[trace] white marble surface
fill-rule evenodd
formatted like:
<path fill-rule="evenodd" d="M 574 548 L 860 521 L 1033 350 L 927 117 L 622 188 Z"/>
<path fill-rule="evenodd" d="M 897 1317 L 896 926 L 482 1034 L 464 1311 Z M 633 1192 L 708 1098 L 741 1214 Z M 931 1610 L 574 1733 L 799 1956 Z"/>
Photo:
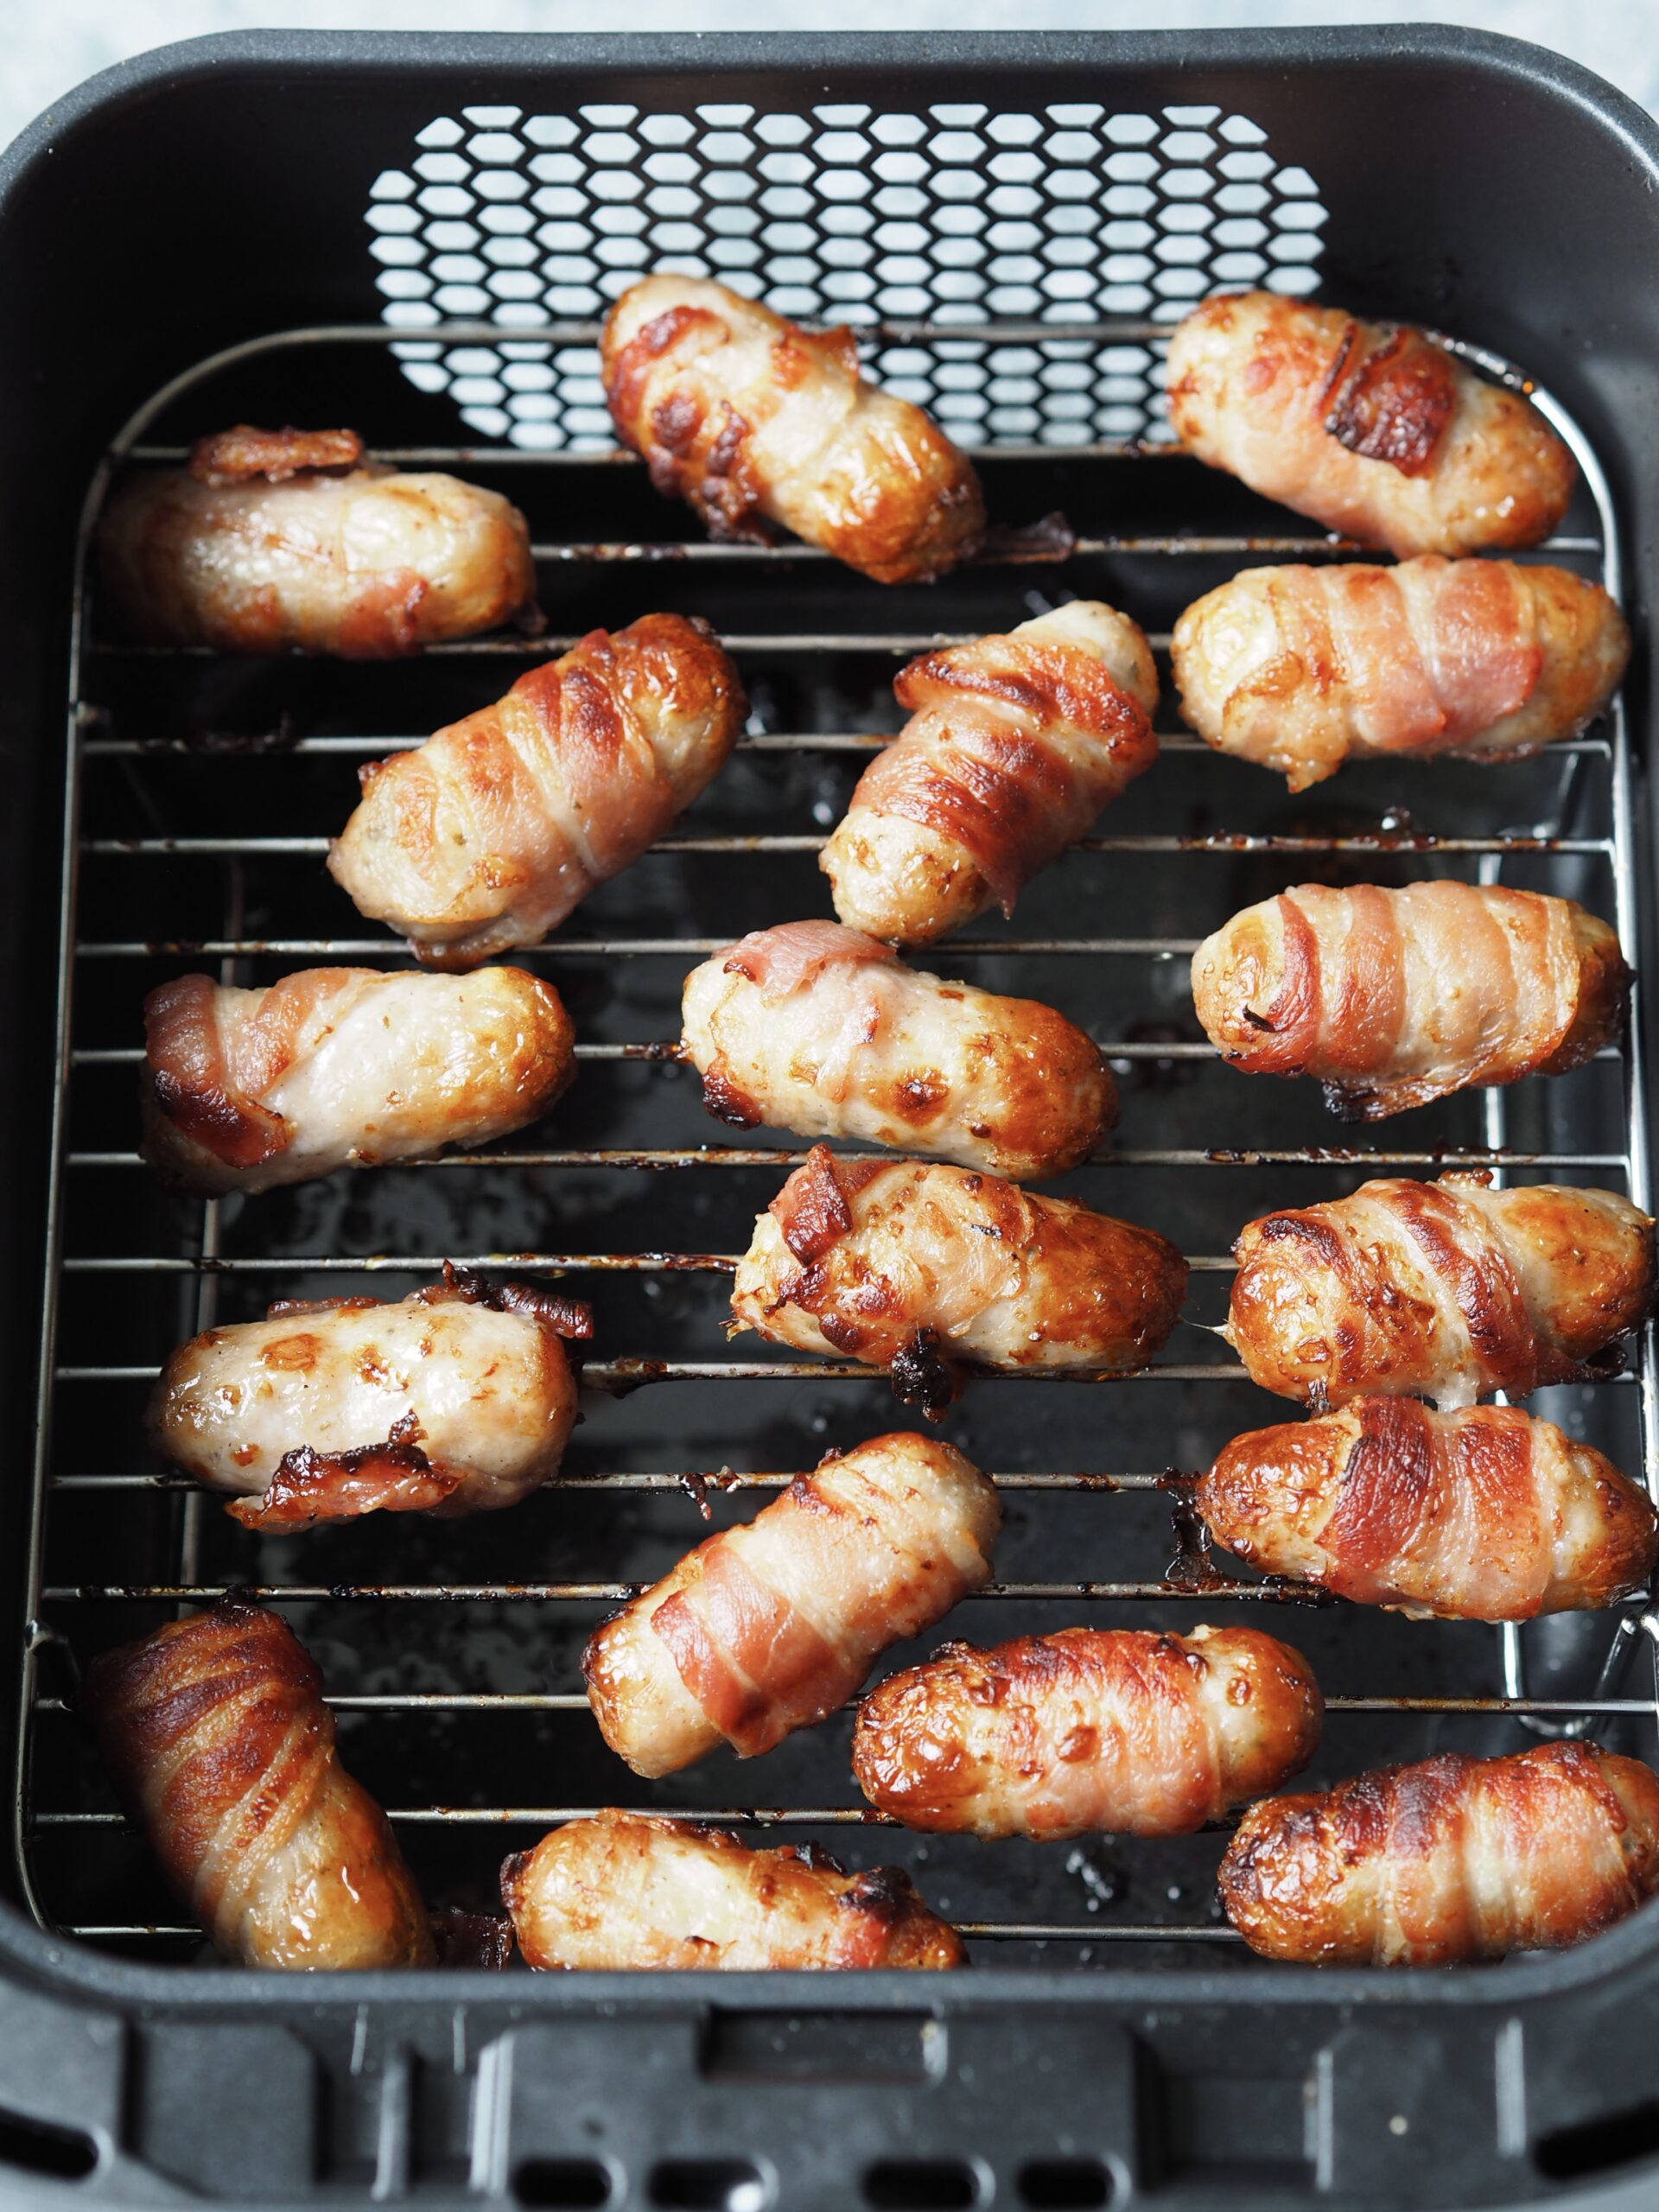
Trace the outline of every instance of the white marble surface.
<path fill-rule="evenodd" d="M 1070 5 L 1039 0 L 612 0 L 597 8 L 592 0 L 380 0 L 380 5 L 283 4 L 283 0 L 0 0 L 0 144 L 85 76 L 148 48 L 209 32 L 251 28 L 502 30 L 552 32 L 577 28 L 619 30 L 1205 28 L 1272 24 L 1402 22 L 1432 18 L 1490 29 L 1564 50 L 1659 112 L 1659 0 L 1409 0 L 1403 5 L 1352 0 L 1090 0 Z"/>

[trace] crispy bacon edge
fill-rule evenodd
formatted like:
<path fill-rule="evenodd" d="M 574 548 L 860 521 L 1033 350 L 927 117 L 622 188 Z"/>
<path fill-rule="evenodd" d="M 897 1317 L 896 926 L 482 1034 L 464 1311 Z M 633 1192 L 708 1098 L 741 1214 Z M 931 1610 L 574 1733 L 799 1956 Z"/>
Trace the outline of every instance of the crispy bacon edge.
<path fill-rule="evenodd" d="M 354 468 L 361 461 L 365 446 L 359 434 L 346 429 L 302 431 L 289 426 L 274 431 L 244 423 L 196 441 L 191 449 L 188 473 L 199 483 L 218 489 L 259 478 L 277 484 L 299 474 L 337 472 Z"/>
<path fill-rule="evenodd" d="M 1449 356 L 1419 330 L 1396 327 L 1387 331 L 1380 346 L 1356 356 L 1362 326 L 1350 321 L 1338 349 L 1323 395 L 1330 403 L 1322 427 L 1356 456 L 1384 462 L 1410 479 L 1429 472 L 1458 401 L 1457 375 Z"/>

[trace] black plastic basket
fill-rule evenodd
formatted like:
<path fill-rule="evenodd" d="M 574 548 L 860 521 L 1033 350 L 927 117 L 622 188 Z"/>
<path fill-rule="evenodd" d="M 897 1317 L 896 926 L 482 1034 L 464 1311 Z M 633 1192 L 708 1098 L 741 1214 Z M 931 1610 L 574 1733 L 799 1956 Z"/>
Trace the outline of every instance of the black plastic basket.
<path fill-rule="evenodd" d="M 0 620 L 5 641 L 5 1143 L 6 1603 L 16 1636 L 17 1824 L 0 1920 L 0 2171 L 17 2197 L 452 2200 L 694 2207 L 1366 2203 L 1652 2202 L 1659 2185 L 1659 1922 L 1651 1910 L 1576 1953 L 1452 1974 L 1270 1969 L 1227 1938 L 1211 1896 L 1220 1840 L 995 1848 L 862 1825 L 836 1720 L 747 1769 L 723 1758 L 648 1790 L 602 1751 L 576 1690 L 580 1641 L 618 1588 L 655 1574 L 703 1532 L 683 1474 L 779 1474 L 895 1422 L 884 1385 L 724 1346 L 719 1269 L 651 1267 L 649 1255 L 740 1249 L 791 1145 L 763 1131 L 715 1154 L 688 1077 L 636 1047 L 670 1037 L 696 946 L 826 906 L 811 854 L 892 711 L 890 674 L 919 641 L 1006 626 L 1063 592 L 1103 595 L 1153 631 L 1249 558 L 1332 550 L 1230 482 L 1156 448 L 1160 333 L 1214 285 L 1263 282 L 1428 324 L 1538 380 L 1587 465 L 1554 556 L 1621 588 L 1638 639 L 1625 701 L 1581 742 L 1507 770 L 1361 765 L 1301 800 L 1188 739 L 1000 925 L 941 948 L 934 964 L 1052 1000 L 1112 1044 L 1126 1095 L 1117 1150 L 1065 1185 L 1219 1262 L 1239 1224 L 1270 1205 L 1350 1189 L 1382 1149 L 1427 1173 L 1446 1152 L 1494 1153 L 1504 1170 L 1649 1184 L 1641 1056 L 1403 1117 L 1344 1155 L 1310 1087 L 1244 1082 L 1212 1063 L 1192 1020 L 1180 950 L 1237 906 L 1314 872 L 1349 881 L 1471 873 L 1582 896 L 1651 957 L 1646 618 L 1659 577 L 1659 132 L 1571 64 L 1510 42 L 1427 29 L 1350 34 L 802 39 L 228 37 L 154 54 L 74 93 L 0 161 Z M 551 1123 L 511 1141 L 515 1165 L 392 1171 L 203 1210 L 159 1195 L 132 1161 L 137 1001 L 153 982 L 203 962 L 258 981 L 365 939 L 317 850 L 350 807 L 355 762 L 494 696 L 534 648 L 494 645 L 370 669 L 110 651 L 83 554 L 109 481 L 232 419 L 353 423 L 380 450 L 450 458 L 526 507 L 555 636 L 664 606 L 707 615 L 734 645 L 757 707 L 751 742 L 674 837 L 595 898 L 538 960 L 568 995 L 588 1059 Z M 207 1965 L 120 1821 L 71 1710 L 75 1663 L 229 1582 L 262 1584 L 321 1658 L 351 1766 L 391 1808 L 434 1903 L 488 1905 L 499 1859 L 562 1816 L 617 1801 L 727 1816 L 904 1865 L 968 1932 L 976 1969 L 950 1977 L 251 1976 Z M 509 1250 L 567 1271 L 599 1308 L 599 1378 L 621 1387 L 581 1431 L 563 1482 L 512 1514 L 421 1529 L 379 1521 L 263 1548 L 145 1467 L 138 1421 L 149 1371 L 179 1335 L 327 1288 L 372 1255 L 391 1296 L 453 1258 Z M 715 550 L 606 449 L 589 327 L 634 269 L 669 260 L 761 290 L 787 312 L 866 325 L 866 355 L 976 448 L 997 520 L 1067 511 L 1081 543 L 1065 566 L 979 566 L 943 585 L 883 591 L 799 550 Z M 1004 1479 L 1010 1522 L 993 1596 L 950 1624 L 977 1640 L 1100 1615 L 1146 1625 L 1262 1616 L 1253 1583 L 1183 1593 L 1158 1475 L 1281 1413 L 1190 1332 L 1150 1382 L 976 1383 L 944 1431 Z M 1638 1606 L 1513 1633 L 1310 1606 L 1268 1617 L 1314 1660 L 1334 1707 L 1316 1776 L 1566 1728 L 1654 1756 L 1652 1643 Z M 1621 1382 L 1552 1392 L 1541 1406 L 1656 1478 L 1652 1365 Z M 1220 1317 L 1221 1266 L 1198 1273 L 1193 1317 Z"/>

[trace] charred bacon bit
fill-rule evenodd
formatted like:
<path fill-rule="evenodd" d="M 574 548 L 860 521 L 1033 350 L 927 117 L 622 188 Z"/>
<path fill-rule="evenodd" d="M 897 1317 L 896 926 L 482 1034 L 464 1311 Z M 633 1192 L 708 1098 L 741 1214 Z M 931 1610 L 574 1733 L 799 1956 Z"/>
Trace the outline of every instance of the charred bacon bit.
<path fill-rule="evenodd" d="M 975 562 L 995 566 L 1061 563 L 1070 558 L 1076 550 L 1076 532 L 1064 512 L 1053 511 L 1031 523 L 1020 525 L 995 525 L 987 531 L 977 552 L 972 556 Z"/>
<path fill-rule="evenodd" d="M 271 1320 L 304 1317 L 319 1313 L 365 1310 L 383 1302 L 369 1296 L 356 1296 L 317 1300 L 280 1300 L 273 1301 L 268 1306 L 265 1318 Z"/>
<path fill-rule="evenodd" d="M 1452 363 L 1445 352 L 1416 330 L 1398 328 L 1350 369 L 1354 328 L 1351 325 L 1333 368 L 1331 388 L 1335 397 L 1324 421 L 1324 429 L 1359 457 L 1383 461 L 1409 478 L 1427 473 L 1457 404 L 1457 382 Z"/>
<path fill-rule="evenodd" d="M 510 1965 L 516 1945 L 511 1917 L 505 1914 L 478 1913 L 451 1907 L 432 1911 L 428 1917 L 437 1964 L 442 1969 L 502 1971 Z"/>
<path fill-rule="evenodd" d="M 411 1410 L 394 1424 L 386 1442 L 336 1453 L 321 1452 L 303 1446 L 283 1455 L 264 1495 L 232 1501 L 226 1511 L 243 1526 L 263 1534 L 299 1533 L 321 1521 L 354 1518 L 372 1511 L 429 1511 L 443 1504 L 465 1479 L 463 1471 L 435 1467 L 412 1439 L 421 1433 L 417 1418 Z"/>
<path fill-rule="evenodd" d="M 741 1130 L 760 1126 L 764 1117 L 760 1107 L 751 1096 L 733 1084 L 717 1065 L 711 1065 L 702 1078 L 702 1104 L 705 1111 L 725 1125 Z"/>
<path fill-rule="evenodd" d="M 523 1315 L 538 1321 L 566 1341 L 588 1341 L 594 1336 L 592 1307 L 585 1301 L 571 1299 L 551 1290 L 515 1281 L 495 1282 L 480 1272 L 445 1261 L 442 1284 L 429 1286 L 416 1294 L 425 1303 L 436 1303 L 453 1297 L 501 1313 Z"/>
<path fill-rule="evenodd" d="M 358 434 L 349 430 L 302 431 L 289 427 L 271 431 L 241 423 L 226 431 L 200 439 L 192 447 L 188 469 L 193 479 L 209 486 L 222 487 L 260 478 L 275 484 L 302 474 L 341 471 L 357 467 L 363 457 L 363 442 Z"/>
<path fill-rule="evenodd" d="M 930 1421 L 938 1421 L 961 1392 L 964 1379 L 962 1368 L 941 1353 L 936 1332 L 923 1328 L 895 1354 L 890 1366 L 891 1386 L 900 1402 L 918 1408 Z"/>
<path fill-rule="evenodd" d="M 803 1166 L 792 1173 L 769 1207 L 792 1255 L 807 1268 L 821 1259 L 853 1228 L 849 1202 L 876 1175 L 883 1172 L 887 1162 L 841 1162 L 824 1144 L 814 1145 Z"/>

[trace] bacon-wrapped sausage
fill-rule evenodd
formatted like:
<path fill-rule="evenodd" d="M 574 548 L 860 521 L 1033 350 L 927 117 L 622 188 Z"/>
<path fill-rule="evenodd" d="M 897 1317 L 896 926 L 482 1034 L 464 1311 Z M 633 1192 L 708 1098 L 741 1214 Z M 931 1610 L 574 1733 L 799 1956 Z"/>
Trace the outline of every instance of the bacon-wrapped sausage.
<path fill-rule="evenodd" d="M 1072 1629 L 1017 1639 L 986 1651 L 951 1643 L 929 1662 L 888 1678 L 862 1702 L 855 1727 L 851 1761 L 861 1790 L 874 1806 L 916 1830 L 1056 1840 L 1093 1831 L 1160 1837 L 1191 1833 L 1243 1800 L 1275 1786 L 1307 1763 L 1319 1742 L 1324 1707 L 1313 1673 L 1299 1653 L 1258 1630 L 1202 1627 L 1182 1637 L 1146 1630 Z"/>
<path fill-rule="evenodd" d="M 688 500 L 715 537 L 768 543 L 775 523 L 883 583 L 926 580 L 946 571 L 976 550 L 986 524 L 981 486 L 969 462 L 924 410 L 871 385 L 860 377 L 855 335 L 845 327 L 813 334 L 713 281 L 667 274 L 646 277 L 622 295 L 608 315 L 601 345 L 606 398 L 620 439 L 645 456 L 658 491 Z"/>
<path fill-rule="evenodd" d="M 1230 1920 L 1253 1948 L 1268 1957 L 1312 1964 L 1437 1965 L 1498 1959 L 1515 1950 L 1566 1948 L 1600 1932 L 1632 1911 L 1659 1889 L 1659 1779 L 1643 1763 L 1580 1742 L 1554 1742 L 1505 1757 L 1482 1758 L 1449 1754 L 1348 1779 L 1330 1791 L 1274 1798 L 1247 1811 L 1219 1868 L 1220 1890 Z"/>
<path fill-rule="evenodd" d="M 1533 545 L 1550 534 L 1565 515 L 1577 472 L 1566 446 L 1521 395 L 1484 379 L 1417 329 L 1358 321 L 1346 314 L 1257 291 L 1210 298 L 1178 327 L 1168 350 L 1167 384 L 1171 418 L 1185 447 L 1203 461 L 1233 473 L 1254 489 L 1337 531 L 1405 556 Z"/>
<path fill-rule="evenodd" d="M 841 1161 L 820 1145 L 756 1222 L 754 1237 L 736 1273 L 731 1307 L 737 1325 L 799 1350 L 837 1353 L 891 1370 L 896 1394 L 936 1418 L 961 1387 L 955 1362 L 991 1368 L 1139 1367 L 1171 1332 L 1185 1296 L 1188 1268 L 1180 1253 L 1158 1233 L 1095 1213 L 1073 1202 L 1035 1197 L 995 1178 L 948 1166 Z"/>
<path fill-rule="evenodd" d="M 512 1506 L 554 1474 L 576 1417 L 576 1389 L 564 1342 L 592 1332 L 588 1307 L 522 1283 L 492 1284 L 465 1269 L 446 1268 L 444 1281 L 395 1304 L 362 1299 L 273 1306 L 266 1321 L 214 1328 L 179 1347 L 163 1366 L 149 1418 L 153 1441 L 166 1459 L 202 1483 L 240 1496 L 226 1510 L 245 1526 L 278 1534 L 376 1510 L 463 1512 Z"/>
<path fill-rule="evenodd" d="M 1471 1086 L 1505 1084 L 1529 1075 L 1560 1073 L 1586 1062 L 1617 1033 L 1630 977 L 1612 929 L 1573 901 L 1510 888 L 1444 881 L 1414 883 L 1399 890 L 1305 885 L 1241 912 L 1198 946 L 1191 968 L 1196 1010 L 1206 1033 L 1228 1063 L 1247 1073 L 1316 1077 L 1344 1119 L 1376 1121 Z"/>
<path fill-rule="evenodd" d="M 1427 1618 L 1503 1621 L 1608 1605 L 1642 1585 L 1659 1556 L 1659 1516 L 1648 1496 L 1598 1451 L 1517 1408 L 1484 1405 L 1439 1414 L 1410 1399 L 1375 1397 L 1306 1422 L 1280 1425 L 1242 1435 L 1228 1445 L 1197 1486 L 1195 1504 L 1211 1533 L 1231 1554 L 1272 1573 L 1316 1583 L 1341 1597 Z"/>
<path fill-rule="evenodd" d="M 1355 564 L 1269 567 L 1243 571 L 1185 610 L 1174 629 L 1171 658 L 1185 718 L 1212 747 L 1282 772 L 1294 792 L 1324 779 L 1350 757 L 1457 754 L 1488 762 L 1521 757 L 1580 732 L 1604 709 L 1628 662 L 1630 634 L 1617 604 L 1605 589 L 1560 569 L 1429 555 L 1389 568 Z"/>
<path fill-rule="evenodd" d="M 589 1699 L 607 1743 L 639 1774 L 654 1777 L 687 1766 L 726 1740 L 745 1758 L 768 1751 L 794 1730 L 817 1723 L 861 1688 L 878 1652 L 940 1620 L 962 1596 L 986 1582 L 1001 1516 L 993 1484 L 956 1449 L 917 1434 L 885 1434 L 844 1455 L 832 1453 L 749 1523 L 711 1537 L 594 1634 L 582 1657 Z"/>
<path fill-rule="evenodd" d="M 677 615 L 656 613 L 614 634 L 595 629 L 562 658 L 526 672 L 497 703 L 438 732 L 423 745 L 360 770 L 364 796 L 328 855 L 328 869 L 363 913 L 404 931 L 416 957 L 431 967 L 470 968 L 495 952 L 540 942 L 589 892 L 632 862 L 703 790 L 728 757 L 747 710 L 736 671 L 704 623 Z"/>
<path fill-rule="evenodd" d="M 1451 1409 L 1498 1390 L 1517 1396 L 1579 1375 L 1585 1363 L 1642 1320 L 1653 1300 L 1654 1222 L 1624 1198 L 1607 1191 L 1546 1185 L 1494 1189 L 1483 1172 L 1448 1174 L 1432 1184 L 1402 1179 L 1375 1179 L 1340 1200 L 1272 1214 L 1247 1225 L 1237 1238 L 1228 1335 L 1257 1384 L 1325 1410 L 1363 1394 L 1422 1395 Z"/>
<path fill-rule="evenodd" d="M 362 441 L 352 431 L 264 431 L 242 427 L 197 442 L 188 469 L 135 473 L 111 499 L 100 531 L 100 580 L 123 628 L 141 642 L 207 646 L 226 653 L 272 654 L 291 649 L 358 658 L 404 655 L 429 644 L 485 632 L 533 607 L 535 580 L 525 518 L 501 495 L 439 474 L 401 474 L 361 462 Z"/>
<path fill-rule="evenodd" d="M 1074 601 L 1001 634 L 920 657 L 899 673 L 893 691 L 912 719 L 861 774 L 848 810 L 819 856 L 841 920 L 876 938 L 926 944 L 996 904 L 1009 915 L 1025 883 L 1086 832 L 1099 812 L 1157 758 L 1150 717 L 1157 698 L 1156 672 L 1144 635 L 1135 623 L 1099 601 Z"/>
<path fill-rule="evenodd" d="M 79 1698 L 122 1797 L 143 1827 L 173 1889 L 226 1957 L 246 1965 L 292 1969 L 408 1967 L 433 1963 L 432 1942 L 423 1904 L 383 1812 L 341 1767 L 316 1665 L 276 1615 L 228 1600 L 98 1659 L 87 1672 Z"/>
<path fill-rule="evenodd" d="M 1116 1120 L 1116 1086 L 1097 1046 L 1070 1022 L 1040 1002 L 1003 997 L 903 967 L 887 945 L 832 923 L 807 920 L 753 933 L 715 956 L 688 976 L 683 996 L 684 1047 L 702 1077 L 705 1106 L 720 1119 L 742 1128 L 763 1122 L 811 1136 L 843 1135 L 924 1152 L 1024 1180 L 1060 1173 L 1086 1158 Z"/>
<path fill-rule="evenodd" d="M 761 1970 L 769 1969 L 948 1968 L 968 1963 L 956 1930 L 929 1911 L 904 1872 L 887 1867 L 849 1876 L 829 1853 L 812 1845 L 755 1851 L 726 1831 L 686 1821 L 607 1810 L 552 1831 L 532 1852 L 510 1857 L 502 1866 L 501 1888 L 524 1957 L 532 1968 Z"/>
<path fill-rule="evenodd" d="M 340 968 L 302 970 L 264 990 L 232 988 L 195 974 L 158 988 L 145 1001 L 147 1058 L 143 1098 L 144 1158 L 173 1185 L 197 1192 L 256 1192 L 327 1175 L 342 1166 L 371 1166 L 429 1156 L 451 1143 L 482 1143 L 537 1120 L 560 1096 L 574 1073 L 572 1025 L 553 987 L 519 969 L 495 966 L 461 977 Z"/>

